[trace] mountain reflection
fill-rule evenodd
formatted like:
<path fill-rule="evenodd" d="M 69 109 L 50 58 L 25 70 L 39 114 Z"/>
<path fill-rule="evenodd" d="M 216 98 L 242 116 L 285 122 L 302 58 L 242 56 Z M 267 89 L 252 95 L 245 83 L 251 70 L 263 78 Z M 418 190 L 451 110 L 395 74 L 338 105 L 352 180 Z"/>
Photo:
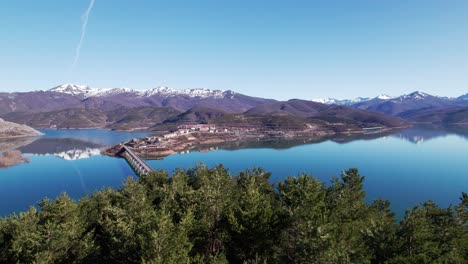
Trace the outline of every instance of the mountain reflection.
<path fill-rule="evenodd" d="M 78 139 L 66 138 L 41 138 L 25 146 L 22 146 L 18 148 L 21 152 L 36 155 L 53 155 L 66 160 L 75 160 L 88 158 L 92 156 L 100 154 L 100 149 L 103 145 Z"/>
<path fill-rule="evenodd" d="M 75 149 L 62 152 L 53 154 L 53 155 L 61 158 L 67 160 L 74 160 L 90 158 L 91 156 L 100 155 L 100 151 L 101 152 L 99 148 L 88 148 L 84 149 Z"/>
<path fill-rule="evenodd" d="M 451 135 L 456 135 L 465 139 L 468 140 L 468 125 L 449 125 L 451 126 L 427 125 L 424 126 L 419 125 L 406 129 L 394 131 L 387 131 L 379 133 L 359 134 L 346 134 L 318 137 L 304 137 L 292 139 L 283 139 L 253 140 L 249 140 L 209 145 L 205 145 L 199 148 L 192 149 L 196 151 L 202 151 L 209 148 L 230 150 L 262 148 L 277 149 L 286 149 L 307 144 L 315 144 L 329 141 L 341 144 L 346 144 L 354 141 L 373 140 L 381 138 L 394 137 L 416 144 L 421 144 L 430 140 Z"/>
<path fill-rule="evenodd" d="M 434 125 L 418 125 L 411 128 L 400 131 L 399 133 L 393 134 L 393 136 L 416 144 L 421 144 L 430 140 L 451 135 L 456 135 L 465 139 L 468 140 L 468 125 Z"/>

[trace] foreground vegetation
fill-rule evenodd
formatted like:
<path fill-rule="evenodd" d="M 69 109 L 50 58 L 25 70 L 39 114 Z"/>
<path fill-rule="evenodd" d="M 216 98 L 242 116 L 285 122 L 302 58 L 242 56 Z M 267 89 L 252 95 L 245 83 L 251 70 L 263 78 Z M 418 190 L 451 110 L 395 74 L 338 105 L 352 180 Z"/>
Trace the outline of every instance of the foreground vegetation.
<path fill-rule="evenodd" d="M 440 208 L 430 201 L 407 211 L 403 219 L 398 223 L 390 209 L 388 201 L 378 200 L 369 205 L 364 202 L 363 179 L 355 168 L 343 172 L 340 178 L 334 178 L 329 186 L 308 175 L 288 178 L 273 186 L 269 181 L 270 174 L 260 169 L 243 172 L 233 178 L 222 165 L 210 169 L 202 164 L 193 169 L 176 171 L 170 178 L 164 170 L 136 179 L 128 178 L 121 190 L 104 189 L 76 203 L 64 194 L 54 200 L 45 199 L 39 203 L 40 211 L 32 207 L 26 212 L 0 220 L 0 263 L 7 263 L 363 263 L 465 263 L 468 259 L 468 195 L 463 192 L 460 204 L 454 207 Z"/>

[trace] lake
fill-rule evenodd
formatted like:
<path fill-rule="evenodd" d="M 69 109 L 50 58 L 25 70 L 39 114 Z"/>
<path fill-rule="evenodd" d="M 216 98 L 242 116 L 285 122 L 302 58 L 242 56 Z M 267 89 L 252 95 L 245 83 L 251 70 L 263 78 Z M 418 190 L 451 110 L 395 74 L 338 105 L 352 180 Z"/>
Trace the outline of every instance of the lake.
<path fill-rule="evenodd" d="M 386 135 L 376 134 L 357 137 L 344 136 L 310 143 L 306 141 L 278 142 L 258 142 L 251 144 L 239 145 L 233 144 L 186 154 L 175 154 L 160 160 L 151 160 L 147 163 L 155 169 L 164 169 L 171 172 L 178 168 L 190 168 L 201 162 L 211 166 L 221 163 L 231 170 L 232 175 L 248 168 L 261 167 L 272 173 L 271 182 L 277 182 L 288 176 L 295 176 L 301 173 L 310 173 L 328 184 L 332 176 L 338 176 L 342 170 L 353 167 L 359 168 L 361 175 L 366 177 L 364 184 L 368 203 L 377 198 L 388 199 L 392 204 L 392 209 L 401 217 L 406 209 L 430 199 L 442 206 L 457 203 L 462 191 L 468 192 L 468 127 L 437 128 L 425 127 L 412 128 Z M 67 192 L 72 198 L 76 199 L 107 186 L 118 188 L 128 176 L 136 177 L 125 160 L 99 155 L 100 148 L 138 137 L 144 137 L 147 133 L 134 133 L 103 130 L 40 130 L 46 135 L 33 139 L 9 140 L 0 143 L 0 151 L 21 156 L 17 164 L 5 164 L 0 171 L 0 215 L 5 215 L 26 210 L 31 205 L 35 204 L 44 197 L 55 198 L 62 192 Z"/>

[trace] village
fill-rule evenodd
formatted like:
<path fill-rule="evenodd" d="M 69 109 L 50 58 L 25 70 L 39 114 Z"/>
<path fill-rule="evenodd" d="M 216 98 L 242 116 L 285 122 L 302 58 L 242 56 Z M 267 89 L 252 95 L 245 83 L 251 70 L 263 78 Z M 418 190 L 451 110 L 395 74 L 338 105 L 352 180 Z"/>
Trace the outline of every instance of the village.
<path fill-rule="evenodd" d="M 258 133 L 256 133 L 256 129 L 251 127 L 235 127 L 219 126 L 204 124 L 195 124 L 191 125 L 180 125 L 173 131 L 168 132 L 161 135 L 151 136 L 138 139 L 136 138 L 121 144 L 130 148 L 139 155 L 147 159 L 161 158 L 175 153 L 186 154 L 194 150 L 203 152 L 213 151 L 219 149 L 213 144 L 218 144 L 224 142 L 242 140 L 254 137 L 258 137 Z M 117 150 L 108 149 L 105 154 L 110 154 Z"/>
<path fill-rule="evenodd" d="M 228 142 L 253 141 L 258 141 L 276 139 L 281 139 L 286 140 L 304 137 L 322 137 L 333 133 L 333 131 L 321 130 L 313 126 L 308 126 L 304 129 L 274 129 L 263 126 L 256 126 L 245 124 L 226 125 L 212 124 L 183 124 L 161 134 L 142 138 L 136 138 L 107 149 L 101 152 L 106 155 L 115 156 L 124 145 L 129 148 L 144 159 L 159 159 L 176 153 L 185 154 L 195 151 L 205 152 L 216 150 L 219 145 Z"/>

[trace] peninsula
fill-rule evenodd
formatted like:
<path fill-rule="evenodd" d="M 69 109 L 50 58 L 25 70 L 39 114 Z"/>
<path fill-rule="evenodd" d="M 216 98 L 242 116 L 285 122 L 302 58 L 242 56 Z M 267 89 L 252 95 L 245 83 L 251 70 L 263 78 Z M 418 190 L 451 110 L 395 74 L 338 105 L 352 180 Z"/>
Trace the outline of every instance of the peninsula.
<path fill-rule="evenodd" d="M 391 124 L 351 122 L 351 120 L 327 121 L 319 119 L 295 117 L 284 115 L 226 115 L 219 118 L 204 120 L 204 123 L 195 123 L 189 124 L 177 121 L 164 123 L 153 128 L 162 132 L 158 135 L 135 139 L 114 146 L 104 150 L 102 154 L 116 156 L 124 145 L 145 159 L 158 159 L 176 153 L 185 153 L 195 150 L 201 150 L 231 142 L 250 142 L 278 140 L 317 139 L 341 135 L 350 135 L 380 133 L 400 128 L 407 127 L 407 124 L 399 122 Z"/>
<path fill-rule="evenodd" d="M 27 137 L 31 137 L 38 136 L 42 135 L 42 133 L 28 126 L 24 125 L 17 124 L 12 122 L 7 122 L 0 118 L 0 138 L 10 138 Z"/>

